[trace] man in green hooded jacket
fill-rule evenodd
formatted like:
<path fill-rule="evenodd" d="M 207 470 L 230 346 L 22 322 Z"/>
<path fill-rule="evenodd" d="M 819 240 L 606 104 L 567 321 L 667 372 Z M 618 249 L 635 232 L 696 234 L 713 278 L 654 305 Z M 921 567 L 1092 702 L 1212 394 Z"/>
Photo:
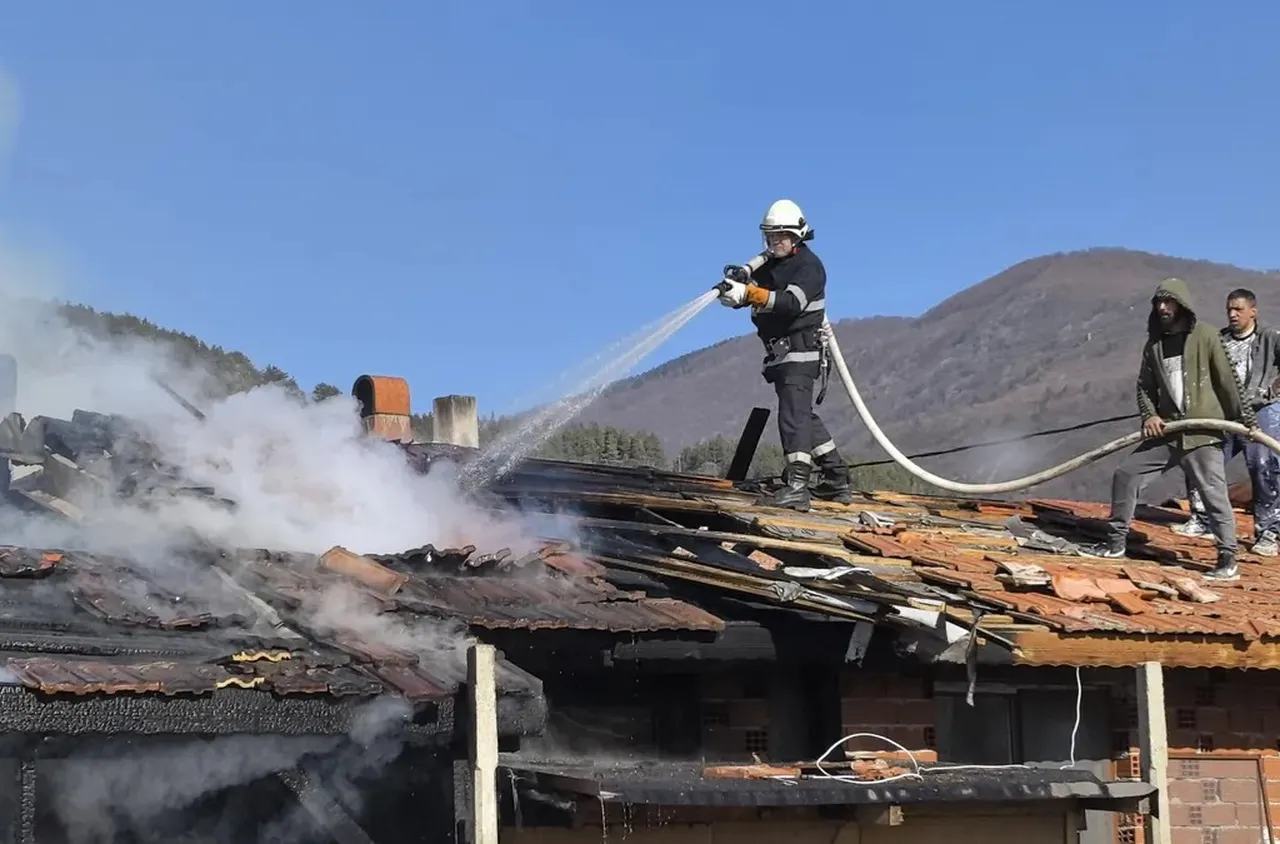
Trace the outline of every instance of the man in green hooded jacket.
<path fill-rule="evenodd" d="M 1230 580 L 1238 577 L 1236 560 L 1237 542 L 1234 515 L 1228 496 L 1221 433 L 1196 431 L 1165 435 L 1164 422 L 1188 418 L 1227 419 L 1257 428 L 1253 408 L 1241 400 L 1242 390 L 1217 329 L 1199 320 L 1188 286 L 1182 279 L 1168 278 L 1161 282 L 1153 295 L 1137 386 L 1137 399 L 1145 439 L 1124 461 L 1113 476 L 1111 512 L 1107 542 L 1095 552 L 1102 557 L 1123 557 L 1138 497 L 1153 477 L 1179 465 L 1203 495 L 1206 519 L 1218 545 L 1218 564 L 1205 577 Z"/>

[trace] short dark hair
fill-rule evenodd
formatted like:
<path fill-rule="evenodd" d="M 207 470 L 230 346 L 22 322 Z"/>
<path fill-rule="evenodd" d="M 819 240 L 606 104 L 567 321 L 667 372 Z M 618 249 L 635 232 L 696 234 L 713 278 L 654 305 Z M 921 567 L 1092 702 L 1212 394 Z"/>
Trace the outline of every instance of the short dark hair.
<path fill-rule="evenodd" d="M 1252 306 L 1256 306 L 1257 302 L 1256 296 L 1251 290 L 1244 288 L 1238 288 L 1231 291 L 1227 297 L 1227 302 L 1238 299 L 1242 299 L 1246 301 Z"/>

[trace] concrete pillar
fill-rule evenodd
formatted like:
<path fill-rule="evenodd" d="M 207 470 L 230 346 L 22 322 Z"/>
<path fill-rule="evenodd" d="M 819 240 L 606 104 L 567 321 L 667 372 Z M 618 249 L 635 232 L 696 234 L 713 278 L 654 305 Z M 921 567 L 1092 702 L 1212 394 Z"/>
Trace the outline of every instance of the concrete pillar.
<path fill-rule="evenodd" d="M 1137 667 L 1137 702 L 1139 721 L 1140 766 L 1144 780 L 1159 790 L 1146 817 L 1146 832 L 1145 841 L 1149 844 L 1171 844 L 1172 838 L 1168 789 L 1168 746 L 1165 698 L 1161 662 L 1149 661 Z"/>
<path fill-rule="evenodd" d="M 498 814 L 496 780 L 498 753 L 497 693 L 496 682 L 496 650 L 493 645 L 478 643 L 470 646 L 467 652 L 468 680 L 471 723 L 469 750 L 469 759 L 472 769 L 471 844 L 498 844 Z"/>
<path fill-rule="evenodd" d="M 479 448 L 477 400 L 472 396 L 451 395 L 435 398 L 433 402 L 433 442 L 442 443 L 471 448 Z"/>

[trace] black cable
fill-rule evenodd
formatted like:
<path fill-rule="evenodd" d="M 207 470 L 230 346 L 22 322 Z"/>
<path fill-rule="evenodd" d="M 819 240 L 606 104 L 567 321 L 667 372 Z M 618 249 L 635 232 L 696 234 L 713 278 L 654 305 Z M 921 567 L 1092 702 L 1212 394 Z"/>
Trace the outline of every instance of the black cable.
<path fill-rule="evenodd" d="M 1063 427 L 973 444 L 932 451 L 915 453 L 907 456 L 913 460 L 921 458 L 947 455 L 975 449 L 1020 442 L 1040 437 L 1071 432 L 1121 421 L 1140 419 L 1140 414 L 1135 413 L 1091 421 Z M 874 466 L 892 464 L 896 462 L 891 457 L 879 460 L 851 463 L 848 468 L 853 469 Z"/>

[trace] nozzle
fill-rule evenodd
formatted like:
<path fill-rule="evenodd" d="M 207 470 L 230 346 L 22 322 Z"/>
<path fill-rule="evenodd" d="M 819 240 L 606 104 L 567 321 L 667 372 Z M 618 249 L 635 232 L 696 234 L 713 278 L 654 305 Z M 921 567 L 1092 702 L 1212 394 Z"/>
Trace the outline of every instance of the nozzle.
<path fill-rule="evenodd" d="M 724 279 L 712 288 L 722 293 L 728 292 L 730 289 L 730 283 L 728 279 Z"/>

